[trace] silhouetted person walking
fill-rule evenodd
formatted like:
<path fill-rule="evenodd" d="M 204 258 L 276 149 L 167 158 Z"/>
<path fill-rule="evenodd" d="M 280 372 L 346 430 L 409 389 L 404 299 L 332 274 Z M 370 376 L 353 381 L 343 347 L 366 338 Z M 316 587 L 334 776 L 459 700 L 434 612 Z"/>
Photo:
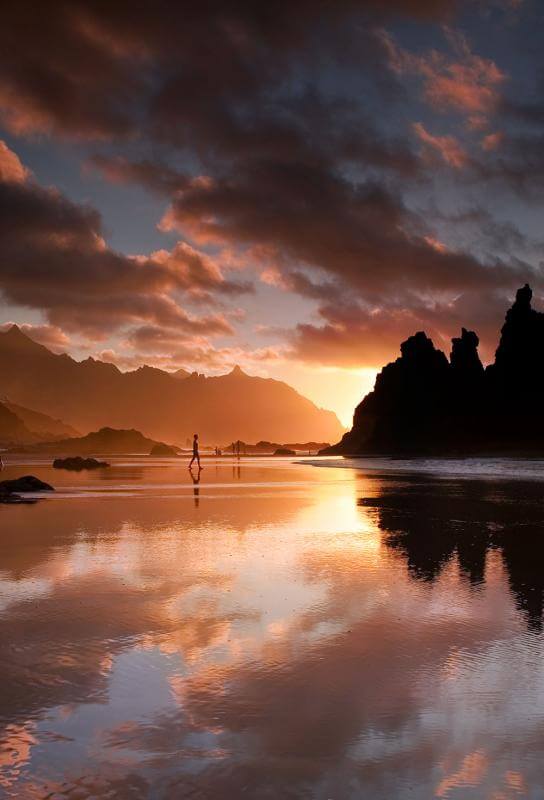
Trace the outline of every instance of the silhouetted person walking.
<path fill-rule="evenodd" d="M 200 463 L 199 448 L 198 438 L 198 434 L 195 433 L 193 439 L 193 455 L 189 465 L 190 470 L 195 460 L 197 461 L 198 467 L 200 471 L 202 468 Z"/>

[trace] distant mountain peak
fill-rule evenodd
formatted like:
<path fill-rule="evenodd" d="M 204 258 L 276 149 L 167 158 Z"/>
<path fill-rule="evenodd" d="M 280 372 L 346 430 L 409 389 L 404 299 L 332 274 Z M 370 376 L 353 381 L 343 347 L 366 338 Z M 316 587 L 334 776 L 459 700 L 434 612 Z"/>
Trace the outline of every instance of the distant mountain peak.
<path fill-rule="evenodd" d="M 183 380 L 186 378 L 190 377 L 191 373 L 185 369 L 183 368 L 179 368 L 174 372 L 170 373 L 172 377 L 173 377 L 178 380 Z"/>
<path fill-rule="evenodd" d="M 4 333 L 5 336 L 11 338 L 18 338 L 27 339 L 30 338 L 26 336 L 21 329 L 17 324 L 12 324 Z"/>
<path fill-rule="evenodd" d="M 132 371 L 122 372 L 114 364 L 91 358 L 79 362 L 67 354 L 57 355 L 16 329 L 11 332 L 0 333 L 0 362 L 1 392 L 26 408 L 38 407 L 41 412 L 85 432 L 107 426 L 119 429 L 135 428 L 156 441 L 183 442 L 197 430 L 202 442 L 214 444 L 222 441 L 267 439 L 271 441 L 336 441 L 342 433 L 342 427 L 333 413 L 323 411 L 282 382 L 247 375 L 238 364 L 226 374 L 207 377 L 196 372 L 189 375 L 184 371 L 173 374 L 148 365 Z M 57 428 L 54 434 L 65 438 Z M 42 419 L 41 429 L 47 424 Z"/>
<path fill-rule="evenodd" d="M 38 350 L 43 351 L 48 349 L 43 346 L 27 335 L 22 330 L 17 324 L 13 324 L 10 328 L 5 331 L 0 333 L 1 340 L 5 346 L 12 348 L 16 348 L 20 351 L 23 347 L 28 350 Z"/>

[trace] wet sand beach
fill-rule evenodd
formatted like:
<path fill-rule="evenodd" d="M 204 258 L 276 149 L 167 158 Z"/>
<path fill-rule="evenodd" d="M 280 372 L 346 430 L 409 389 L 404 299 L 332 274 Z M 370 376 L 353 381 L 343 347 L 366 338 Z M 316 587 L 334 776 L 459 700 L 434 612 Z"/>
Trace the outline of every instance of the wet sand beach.
<path fill-rule="evenodd" d="M 107 798 L 315 798 L 325 800 L 432 798 L 507 800 L 542 797 L 544 783 L 543 472 L 540 462 L 417 462 L 268 459 L 206 459 L 198 483 L 183 459 L 114 458 L 109 469 L 77 473 L 51 469 L 49 459 L 12 458 L 1 478 L 33 473 L 58 489 L 33 505 L 0 507 L 0 797 L 39 800 Z"/>

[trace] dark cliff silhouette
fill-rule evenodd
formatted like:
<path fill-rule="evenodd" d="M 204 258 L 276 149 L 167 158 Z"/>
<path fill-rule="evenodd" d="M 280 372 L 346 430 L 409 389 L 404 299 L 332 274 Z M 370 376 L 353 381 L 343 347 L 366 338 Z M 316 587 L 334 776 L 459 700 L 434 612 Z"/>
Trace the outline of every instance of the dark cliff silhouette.
<path fill-rule="evenodd" d="M 478 354 L 479 339 L 476 333 L 463 328 L 459 338 L 453 338 L 449 361 L 424 332 L 418 332 L 401 344 L 401 356 L 383 368 L 377 377 L 374 390 L 366 396 L 355 410 L 352 428 L 337 445 L 321 451 L 326 454 L 360 455 L 365 454 L 450 454 L 544 454 L 544 314 L 531 308 L 532 290 L 526 285 L 518 290 L 515 302 L 507 313 L 494 363 L 484 369 Z"/>

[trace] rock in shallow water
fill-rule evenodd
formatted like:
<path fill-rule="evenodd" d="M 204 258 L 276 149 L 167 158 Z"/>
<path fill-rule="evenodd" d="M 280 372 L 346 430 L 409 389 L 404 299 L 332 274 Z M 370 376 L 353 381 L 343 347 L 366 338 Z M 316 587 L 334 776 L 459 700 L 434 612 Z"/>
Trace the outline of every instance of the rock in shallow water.
<path fill-rule="evenodd" d="M 64 469 L 77 471 L 95 469 L 109 467 L 111 464 L 92 458 L 85 458 L 79 456 L 75 457 L 59 458 L 54 460 L 53 467 L 59 469 Z"/>
<path fill-rule="evenodd" d="M 20 492 L 44 492 L 55 491 L 53 487 L 32 475 L 27 475 L 16 479 L 1 481 L 0 484 L 0 495 L 5 495 Z"/>
<path fill-rule="evenodd" d="M 24 498 L 17 494 L 8 492 L 6 493 L 0 491 L 0 504 L 34 504 L 37 500 L 29 498 Z"/>
<path fill-rule="evenodd" d="M 0 481 L 0 504 L 13 504 L 32 503 L 36 500 L 22 497 L 17 492 L 45 492 L 54 491 L 53 487 L 32 475 L 28 475 L 17 479 Z"/>

